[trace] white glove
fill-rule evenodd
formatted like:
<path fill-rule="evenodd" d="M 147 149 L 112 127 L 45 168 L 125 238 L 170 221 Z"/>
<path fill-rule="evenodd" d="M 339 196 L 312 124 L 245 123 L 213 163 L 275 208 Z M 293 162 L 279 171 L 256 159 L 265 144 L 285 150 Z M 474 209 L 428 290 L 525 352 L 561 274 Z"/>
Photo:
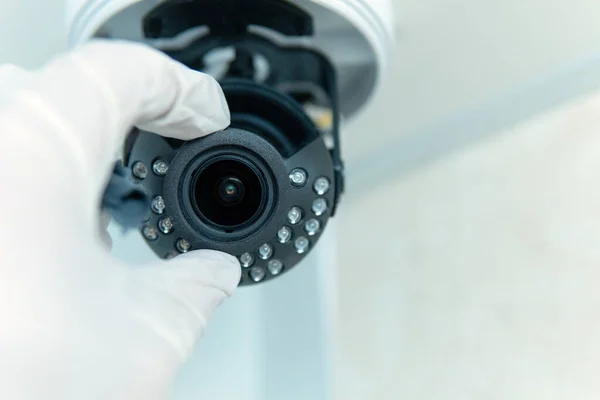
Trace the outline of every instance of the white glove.
<path fill-rule="evenodd" d="M 113 259 L 100 240 L 99 204 L 117 154 L 130 127 L 137 126 L 172 137 L 191 139 L 225 128 L 230 123 L 227 105 L 218 83 L 209 76 L 189 69 L 157 51 L 138 44 L 96 41 L 58 58 L 37 73 L 27 73 L 10 66 L 0 70 L 0 81 L 11 83 L 29 81 L 6 97 L 0 109 L 0 213 L 0 399 L 156 399 L 168 397 L 172 378 L 203 332 L 208 319 L 215 309 L 238 285 L 241 268 L 234 257 L 213 251 L 198 251 L 142 267 L 132 268 Z"/>

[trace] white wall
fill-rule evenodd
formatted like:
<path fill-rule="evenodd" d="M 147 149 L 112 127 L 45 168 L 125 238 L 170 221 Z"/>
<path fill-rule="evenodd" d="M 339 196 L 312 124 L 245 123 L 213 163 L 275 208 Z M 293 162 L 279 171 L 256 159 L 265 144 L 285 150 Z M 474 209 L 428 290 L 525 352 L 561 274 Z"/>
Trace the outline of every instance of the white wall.
<path fill-rule="evenodd" d="M 598 218 L 600 155 L 600 102 L 597 97 L 560 115 L 509 126 L 525 116 L 600 85 L 600 26 L 597 22 L 600 8 L 598 1 L 487 0 L 405 0 L 398 3 L 399 24 L 395 71 L 380 95 L 356 123 L 343 132 L 350 188 L 339 214 L 338 302 L 340 309 L 337 325 L 336 399 L 432 399 L 599 399 L 600 340 L 599 311 L 600 254 L 597 243 L 600 227 Z M 519 83 L 537 79 L 533 84 L 520 87 Z"/>
<path fill-rule="evenodd" d="M 600 202 L 600 93 L 580 101 L 550 115 L 536 118 L 399 177 L 390 176 L 361 197 L 354 197 L 340 209 L 338 284 L 340 309 L 337 332 L 339 356 L 336 363 L 336 398 L 341 400 L 386 399 L 460 400 L 469 399 L 546 399 L 596 399 L 600 397 L 600 252 L 598 244 L 600 225 L 598 206 Z"/>

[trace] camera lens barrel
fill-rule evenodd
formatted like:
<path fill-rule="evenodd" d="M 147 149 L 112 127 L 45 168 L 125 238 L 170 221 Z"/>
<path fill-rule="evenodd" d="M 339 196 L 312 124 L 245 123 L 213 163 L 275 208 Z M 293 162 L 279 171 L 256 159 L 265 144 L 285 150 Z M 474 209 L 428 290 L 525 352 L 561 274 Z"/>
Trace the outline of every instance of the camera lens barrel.
<path fill-rule="evenodd" d="M 226 240 L 237 239 L 253 233 L 257 222 L 264 222 L 264 218 L 273 207 L 278 197 L 276 179 L 272 167 L 265 161 L 265 157 L 276 156 L 277 152 L 267 150 L 268 142 L 256 137 L 257 143 L 250 145 L 247 139 L 244 144 L 232 142 L 242 136 L 249 137 L 249 132 L 232 129 L 217 133 L 206 138 L 187 143 L 179 149 L 171 164 L 170 171 L 165 180 L 164 195 L 165 201 L 176 202 L 182 207 L 183 216 L 190 224 L 216 240 Z M 233 189 L 232 195 L 228 196 L 226 191 L 229 186 Z M 260 149 L 264 155 L 259 156 L 255 149 Z M 215 135 L 217 139 L 207 140 Z"/>
<path fill-rule="evenodd" d="M 285 176 L 284 161 L 276 150 L 265 140 L 247 131 L 231 128 L 206 137 L 186 143 L 175 153 L 163 185 L 163 196 L 167 205 L 171 204 L 175 205 L 170 212 L 175 224 L 181 227 L 182 233 L 193 238 L 199 232 L 206 241 L 197 245 L 226 251 L 221 246 L 226 243 L 228 252 L 232 254 L 236 253 L 229 245 L 255 235 L 268 221 L 277 205 L 287 194 L 279 190 Z M 243 184 L 245 193 L 243 198 L 236 206 L 223 205 L 218 192 L 223 180 L 233 176 Z"/>

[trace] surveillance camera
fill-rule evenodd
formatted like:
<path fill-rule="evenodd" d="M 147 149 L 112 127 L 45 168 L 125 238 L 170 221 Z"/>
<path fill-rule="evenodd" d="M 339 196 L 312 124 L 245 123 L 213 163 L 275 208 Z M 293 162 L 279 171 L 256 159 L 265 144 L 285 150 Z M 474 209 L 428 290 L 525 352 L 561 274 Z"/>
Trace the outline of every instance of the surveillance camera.
<path fill-rule="evenodd" d="M 191 68 L 211 74 L 220 82 L 231 113 L 231 124 L 227 129 L 192 141 L 165 138 L 152 132 L 133 130 L 126 143 L 123 159 L 106 191 L 104 206 L 117 220 L 134 224 L 156 256 L 167 259 L 197 249 L 219 250 L 237 256 L 243 270 L 240 285 L 253 285 L 280 276 L 294 267 L 316 246 L 330 218 L 334 216 L 344 189 L 344 172 L 340 144 L 340 120 L 356 113 L 368 99 L 382 70 L 380 52 L 384 39 L 371 41 L 358 29 L 348 31 L 346 47 L 327 52 L 327 41 L 318 31 L 327 31 L 324 20 L 340 27 L 348 24 L 348 14 L 340 15 L 339 10 L 323 7 L 311 1 L 257 0 L 172 0 L 132 5 L 99 24 L 93 35 L 129 39 L 133 33 L 125 31 L 126 19 L 135 16 L 140 28 L 136 40 L 150 44 Z M 349 62 L 346 52 L 354 48 L 359 61 Z"/>
<path fill-rule="evenodd" d="M 150 212 L 140 229 L 147 242 L 159 257 L 168 258 L 196 249 L 215 249 L 237 256 L 245 271 L 239 284 L 246 285 L 269 280 L 289 270 L 305 257 L 316 244 L 340 197 L 343 181 L 341 162 L 336 149 L 327 147 L 323 138 L 297 101 L 287 94 L 251 80 L 226 79 L 221 83 L 231 111 L 231 126 L 223 131 L 188 142 L 164 138 L 149 132 L 136 132 L 131 139 L 124 163 L 150 197 Z"/>

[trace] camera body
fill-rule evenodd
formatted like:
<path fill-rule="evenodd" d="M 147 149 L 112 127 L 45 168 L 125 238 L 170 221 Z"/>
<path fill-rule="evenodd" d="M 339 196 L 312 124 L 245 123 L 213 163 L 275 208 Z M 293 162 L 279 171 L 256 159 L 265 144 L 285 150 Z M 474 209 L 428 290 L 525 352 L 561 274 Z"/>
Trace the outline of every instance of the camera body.
<path fill-rule="evenodd" d="M 211 74 L 220 82 L 231 112 L 231 125 L 223 131 L 188 142 L 164 138 L 151 132 L 134 130 L 125 144 L 123 159 L 106 191 L 104 206 L 116 219 L 134 224 L 158 257 L 171 258 L 195 249 L 215 249 L 237 256 L 243 269 L 240 285 L 254 284 L 276 278 L 297 265 L 314 247 L 337 207 L 344 188 L 344 170 L 341 156 L 339 127 L 341 118 L 353 116 L 370 96 L 383 69 L 382 63 L 375 62 L 378 48 L 363 35 L 358 35 L 373 53 L 356 69 L 353 82 L 346 66 L 316 43 L 319 29 L 318 18 L 327 15 L 332 22 L 349 20 L 330 9 L 317 10 L 316 2 L 273 0 L 168 0 L 157 4 L 139 3 L 124 8 L 97 28 L 93 36 L 133 39 L 114 27 L 126 26 L 119 17 L 137 15 L 141 36 L 135 39 L 151 44 L 191 68 Z M 137 217 L 129 204 L 114 199 L 134 199 L 139 206 Z M 359 89 L 354 95 L 340 102 L 341 97 L 352 86 Z M 343 59 L 345 50 L 352 51 L 352 43 L 335 53 Z"/>
<path fill-rule="evenodd" d="M 238 256 L 244 271 L 239 285 L 262 282 L 280 275 L 295 266 L 315 245 L 333 212 L 343 179 L 341 169 L 334 168 L 333 158 L 322 137 L 294 99 L 286 97 L 274 90 L 243 80 L 232 80 L 221 84 L 229 101 L 232 121 L 228 129 L 189 142 L 167 139 L 153 133 L 137 131 L 131 136 L 124 161 L 133 176 L 150 196 L 150 211 L 140 229 L 148 244 L 160 258 L 171 258 L 194 249 L 214 249 Z"/>

